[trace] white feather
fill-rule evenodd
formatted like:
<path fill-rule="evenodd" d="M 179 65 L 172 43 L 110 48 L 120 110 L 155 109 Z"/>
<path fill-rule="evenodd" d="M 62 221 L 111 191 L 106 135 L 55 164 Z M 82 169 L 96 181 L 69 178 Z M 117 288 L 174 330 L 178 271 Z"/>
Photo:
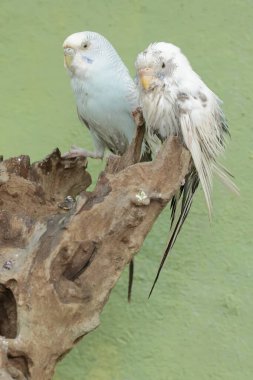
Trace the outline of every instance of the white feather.
<path fill-rule="evenodd" d="M 189 212 L 195 192 L 200 181 L 202 186 L 210 218 L 212 211 L 212 198 L 213 174 L 215 173 L 230 190 L 238 193 L 238 189 L 229 177 L 229 173 L 217 162 L 217 158 L 224 152 L 226 140 L 227 128 L 224 116 L 220 108 L 221 102 L 218 98 L 192 69 L 190 64 L 179 48 L 171 44 L 162 42 L 152 44 L 143 52 L 139 54 L 136 61 L 137 79 L 139 91 L 139 98 L 146 124 L 146 138 L 154 157 L 157 153 L 163 141 L 170 136 L 178 136 L 190 151 L 193 163 L 190 173 L 186 176 L 184 184 L 171 201 L 171 234 L 152 287 L 150 292 L 150 296 L 157 281 L 165 261 L 173 246 L 185 220 Z M 177 207 L 181 201 L 181 208 Z"/>
<path fill-rule="evenodd" d="M 152 44 L 142 53 L 138 55 L 136 63 L 137 75 L 145 68 L 152 69 L 153 75 L 149 90 L 143 89 L 139 79 L 139 96 L 146 124 L 146 138 L 154 155 L 159 151 L 162 139 L 174 135 L 181 137 L 184 143 L 191 153 L 204 193 L 210 216 L 212 209 L 212 190 L 213 174 L 216 173 L 229 188 L 238 191 L 236 187 L 221 166 L 216 165 L 216 158 L 223 153 L 225 148 L 225 139 L 226 129 L 224 117 L 220 107 L 221 102 L 192 69 L 188 60 L 181 52 L 179 48 L 171 44 L 163 42 Z"/>

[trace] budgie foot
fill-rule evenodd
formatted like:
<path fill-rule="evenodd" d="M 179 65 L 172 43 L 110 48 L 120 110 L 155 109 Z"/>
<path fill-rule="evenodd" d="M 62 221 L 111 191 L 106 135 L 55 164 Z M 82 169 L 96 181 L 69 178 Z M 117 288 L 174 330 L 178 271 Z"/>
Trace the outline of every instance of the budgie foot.
<path fill-rule="evenodd" d="M 84 157 L 88 157 L 98 159 L 102 159 L 104 155 L 99 152 L 92 152 L 76 146 L 72 146 L 70 150 L 62 155 L 63 158 L 69 158 Z"/>

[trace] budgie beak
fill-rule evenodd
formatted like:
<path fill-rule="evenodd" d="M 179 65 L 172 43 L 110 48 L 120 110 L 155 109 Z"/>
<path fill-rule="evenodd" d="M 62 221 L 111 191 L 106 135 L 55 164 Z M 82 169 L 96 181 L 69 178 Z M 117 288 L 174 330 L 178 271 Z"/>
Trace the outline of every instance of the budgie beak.
<path fill-rule="evenodd" d="M 151 85 L 154 80 L 154 73 L 153 69 L 149 68 L 139 69 L 138 75 L 140 80 L 140 82 L 144 90 L 148 90 L 151 86 Z"/>
<path fill-rule="evenodd" d="M 69 68 L 71 67 L 74 56 L 74 49 L 70 47 L 64 47 L 64 64 L 65 68 L 71 69 Z"/>

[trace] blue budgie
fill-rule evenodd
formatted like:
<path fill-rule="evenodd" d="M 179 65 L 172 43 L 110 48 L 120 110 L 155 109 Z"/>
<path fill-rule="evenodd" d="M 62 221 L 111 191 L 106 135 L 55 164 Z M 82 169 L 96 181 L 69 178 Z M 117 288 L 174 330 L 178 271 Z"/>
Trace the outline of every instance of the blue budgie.
<path fill-rule="evenodd" d="M 71 79 L 71 85 L 76 99 L 77 111 L 80 121 L 87 126 L 91 134 L 94 143 L 95 151 L 88 151 L 82 148 L 74 147 L 63 156 L 70 157 L 82 156 L 96 158 L 103 158 L 106 148 L 115 154 L 121 155 L 125 152 L 135 133 L 136 125 L 133 116 L 133 112 L 138 108 L 138 98 L 137 89 L 126 67 L 116 51 L 107 39 L 98 33 L 87 31 L 75 33 L 66 38 L 63 44 L 64 54 L 64 65 Z M 129 277 L 128 300 L 130 301 L 134 267 L 133 260 L 130 262 Z"/>
<path fill-rule="evenodd" d="M 126 67 L 116 51 L 107 39 L 98 33 L 87 31 L 75 33 L 66 38 L 63 45 L 64 53 L 64 64 L 70 77 L 72 87 L 75 97 L 79 119 L 87 126 L 91 134 L 95 147 L 95 151 L 91 152 L 81 148 L 74 147 L 65 155 L 69 157 L 82 155 L 88 157 L 99 158 L 103 158 L 105 149 L 109 149 L 112 153 L 122 155 L 133 138 L 136 127 L 132 113 L 136 110 L 138 103 L 137 89 Z"/>

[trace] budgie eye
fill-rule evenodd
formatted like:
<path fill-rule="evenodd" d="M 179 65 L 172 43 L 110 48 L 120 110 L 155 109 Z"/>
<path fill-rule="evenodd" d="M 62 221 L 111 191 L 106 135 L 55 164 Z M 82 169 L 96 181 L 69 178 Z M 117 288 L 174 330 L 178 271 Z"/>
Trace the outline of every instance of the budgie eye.
<path fill-rule="evenodd" d="M 165 63 L 163 61 L 162 66 L 162 68 L 165 68 Z"/>
<path fill-rule="evenodd" d="M 82 44 L 82 48 L 86 49 L 88 47 L 88 43 L 86 42 L 85 42 Z"/>

